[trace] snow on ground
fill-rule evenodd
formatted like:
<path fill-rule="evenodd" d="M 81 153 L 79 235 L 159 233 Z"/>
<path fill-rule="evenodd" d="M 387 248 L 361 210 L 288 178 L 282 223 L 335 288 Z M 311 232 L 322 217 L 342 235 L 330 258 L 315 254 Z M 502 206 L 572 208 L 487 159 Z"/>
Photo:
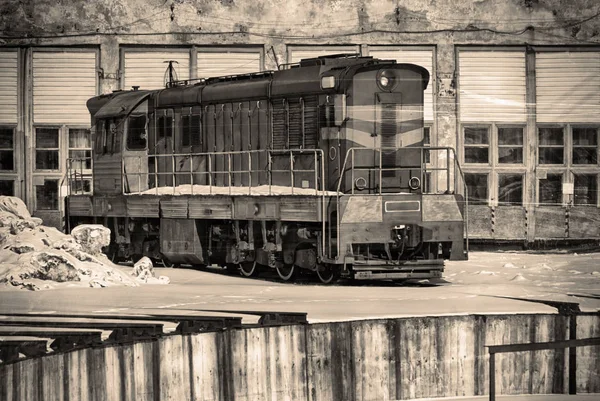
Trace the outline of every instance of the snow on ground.
<path fill-rule="evenodd" d="M 548 300 L 579 303 L 583 310 L 600 310 L 600 253 L 568 253 L 556 251 L 543 253 L 523 252 L 471 252 L 467 262 L 447 262 L 444 279 L 456 286 L 466 287 L 472 293 L 501 296 Z"/>

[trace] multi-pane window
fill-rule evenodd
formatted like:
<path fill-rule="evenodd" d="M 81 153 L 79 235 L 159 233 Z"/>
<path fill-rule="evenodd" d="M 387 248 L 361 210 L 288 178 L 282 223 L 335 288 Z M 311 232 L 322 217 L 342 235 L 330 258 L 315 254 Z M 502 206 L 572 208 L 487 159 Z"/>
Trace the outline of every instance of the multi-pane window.
<path fill-rule="evenodd" d="M 87 170 L 91 169 L 91 134 L 89 129 L 76 129 L 70 128 L 68 132 L 69 138 L 69 157 L 71 160 L 71 169 L 78 170 Z"/>
<path fill-rule="evenodd" d="M 498 137 L 498 164 L 523 164 L 523 127 L 498 127 L 497 131 Z"/>
<path fill-rule="evenodd" d="M 488 174 L 470 173 L 465 173 L 465 183 L 467 187 L 468 195 L 468 203 L 471 205 L 487 205 L 488 201 Z"/>
<path fill-rule="evenodd" d="M 5 196 L 14 196 L 14 180 L 0 180 L 0 195 Z"/>
<path fill-rule="evenodd" d="M 539 157 L 538 162 L 540 165 L 547 164 L 564 164 L 564 129 L 561 127 L 540 127 L 538 130 L 538 145 Z"/>
<path fill-rule="evenodd" d="M 482 163 L 489 164 L 489 146 L 490 142 L 489 127 L 464 127 L 464 159 L 465 163 Z"/>
<path fill-rule="evenodd" d="M 37 127 L 35 130 L 36 134 L 35 145 L 36 152 L 35 153 L 35 166 L 36 170 L 59 170 L 59 128 L 43 128 Z"/>
<path fill-rule="evenodd" d="M 91 193 L 91 170 L 92 166 L 91 147 L 92 146 L 90 130 L 86 129 L 69 128 L 68 132 L 69 144 L 69 153 L 70 165 L 69 167 L 71 176 L 70 183 L 70 189 L 72 194 Z"/>
<path fill-rule="evenodd" d="M 36 210 L 59 210 L 59 191 L 58 180 L 53 180 L 44 180 L 44 185 L 36 185 L 35 189 L 36 199 Z"/>
<path fill-rule="evenodd" d="M 182 126 L 181 147 L 197 146 L 201 145 L 201 115 L 182 115 L 181 120 Z"/>
<path fill-rule="evenodd" d="M 597 164 L 598 160 L 598 152 L 597 148 L 598 144 L 598 128 L 584 127 L 572 127 L 572 164 Z"/>
<path fill-rule="evenodd" d="M 574 174 L 574 205 L 584 205 L 597 206 L 597 174 Z"/>
<path fill-rule="evenodd" d="M 521 206 L 523 203 L 523 174 L 498 174 L 498 204 L 508 206 Z"/>
<path fill-rule="evenodd" d="M 539 180 L 539 195 L 538 199 L 540 204 L 553 205 L 558 205 L 562 204 L 562 180 L 563 182 L 562 174 L 547 174 L 545 178 Z"/>
<path fill-rule="evenodd" d="M 10 171 L 14 170 L 14 132 L 12 128 L 0 127 L 0 171 Z"/>
<path fill-rule="evenodd" d="M 160 116 L 157 121 L 158 135 L 158 140 L 165 138 L 173 138 L 173 117 L 169 116 Z"/>

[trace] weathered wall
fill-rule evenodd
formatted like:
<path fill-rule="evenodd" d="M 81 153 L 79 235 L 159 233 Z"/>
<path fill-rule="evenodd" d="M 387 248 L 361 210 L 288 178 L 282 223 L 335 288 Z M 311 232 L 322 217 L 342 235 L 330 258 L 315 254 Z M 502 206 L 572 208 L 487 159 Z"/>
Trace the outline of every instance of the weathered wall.
<path fill-rule="evenodd" d="M 76 351 L 0 366 L 0 401 L 27 400 L 226 400 L 379 400 L 482 395 L 487 393 L 489 376 L 487 345 L 551 341 L 568 338 L 571 317 L 556 315 L 471 315 L 377 320 L 250 329 L 193 335 L 163 337 L 157 341 Z M 568 389 L 568 350 L 549 350 L 496 355 L 496 387 L 499 394 L 536 394 L 565 393 Z M 600 393 L 600 347 L 577 348 L 577 391 L 583 393 Z M 600 314 L 577 316 L 577 336 L 584 339 L 600 334 Z"/>

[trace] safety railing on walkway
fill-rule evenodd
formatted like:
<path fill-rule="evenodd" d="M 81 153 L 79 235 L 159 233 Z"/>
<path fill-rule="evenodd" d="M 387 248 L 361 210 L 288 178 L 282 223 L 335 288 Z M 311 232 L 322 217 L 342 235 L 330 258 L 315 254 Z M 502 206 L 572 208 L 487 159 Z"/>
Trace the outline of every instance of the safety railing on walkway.
<path fill-rule="evenodd" d="M 260 192 L 261 195 L 271 195 L 275 186 L 288 187 L 290 194 L 308 194 L 312 191 L 314 195 L 321 195 L 325 189 L 324 180 L 323 152 L 319 149 L 290 149 L 286 150 L 258 150 L 223 152 L 189 153 L 124 156 L 122 166 L 123 183 L 122 190 L 124 194 L 144 192 L 150 194 L 175 194 L 180 185 L 190 185 L 189 194 L 194 195 L 196 190 L 202 190 L 199 194 L 241 194 L 242 189 L 247 195 L 252 195 L 258 186 L 266 186 L 266 193 Z"/>
<path fill-rule="evenodd" d="M 586 346 L 600 345 L 600 337 L 595 338 L 564 340 L 561 341 L 534 343 L 485 346 L 489 349 L 489 401 L 495 401 L 496 390 L 495 383 L 495 354 L 500 353 L 504 353 L 526 351 L 532 351 L 569 348 L 573 349 L 577 347 Z M 569 368 L 569 394 L 576 394 L 576 363 L 574 358 L 570 361 Z"/>

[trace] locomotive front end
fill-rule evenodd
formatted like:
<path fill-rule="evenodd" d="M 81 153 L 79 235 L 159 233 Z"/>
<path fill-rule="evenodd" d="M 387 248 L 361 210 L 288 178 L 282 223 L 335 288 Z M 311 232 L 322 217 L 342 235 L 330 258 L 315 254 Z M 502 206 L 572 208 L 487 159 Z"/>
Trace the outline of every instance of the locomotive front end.
<path fill-rule="evenodd" d="M 340 142 L 340 154 L 346 155 L 339 165 L 338 200 L 331 218 L 335 225 L 330 231 L 336 233 L 337 241 L 331 241 L 331 255 L 343 262 L 342 275 L 362 279 L 423 279 L 441 277 L 444 259 L 464 259 L 465 208 L 464 183 L 453 149 L 424 146 L 423 99 L 430 75 L 424 68 L 410 64 L 379 63 L 359 68 L 346 88 L 347 100 L 347 119 Z"/>

